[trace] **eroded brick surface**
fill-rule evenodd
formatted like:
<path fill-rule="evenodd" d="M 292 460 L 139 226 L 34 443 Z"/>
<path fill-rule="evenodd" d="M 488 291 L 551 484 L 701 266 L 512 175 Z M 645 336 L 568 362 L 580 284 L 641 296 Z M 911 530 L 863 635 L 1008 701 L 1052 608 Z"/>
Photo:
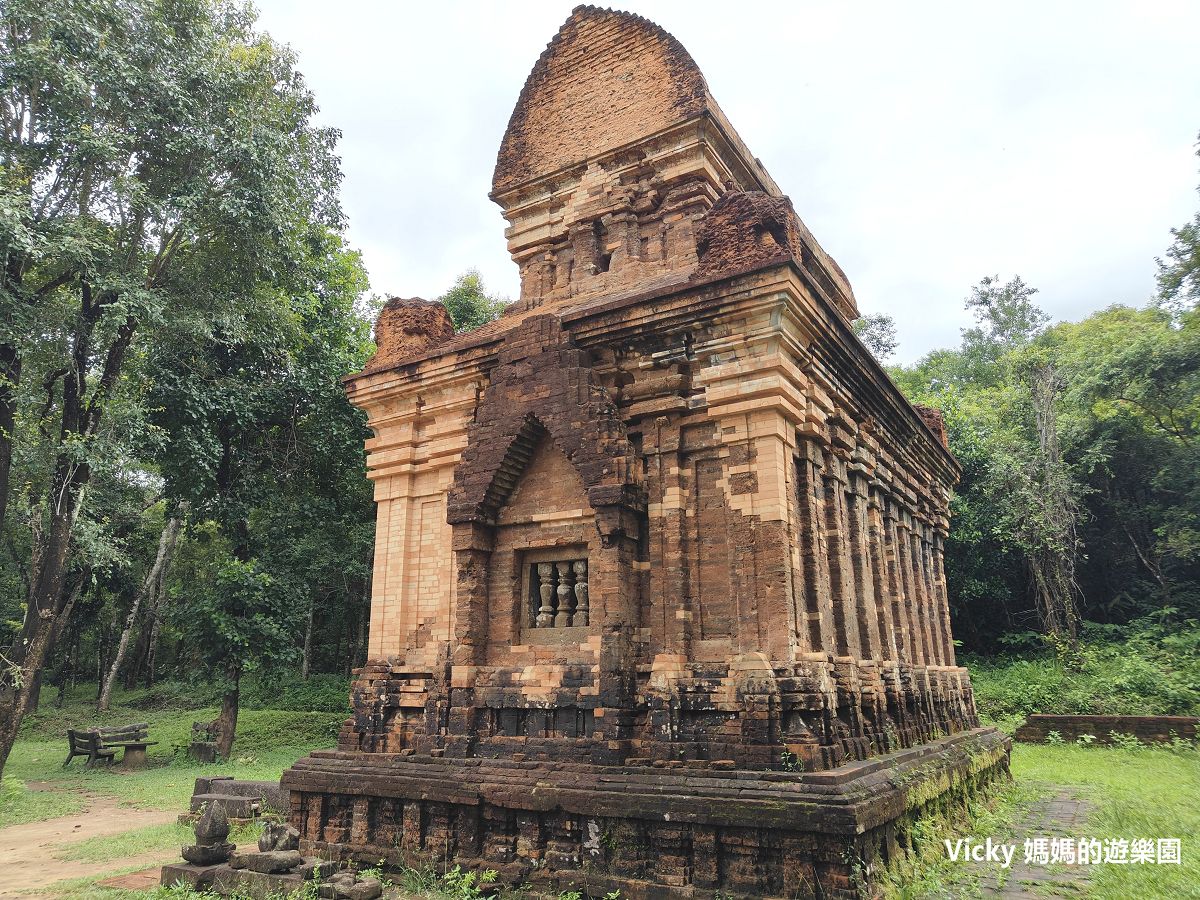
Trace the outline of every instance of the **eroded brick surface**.
<path fill-rule="evenodd" d="M 629 13 L 581 6 L 575 10 L 534 66 L 515 107 L 499 151 L 492 184 L 495 191 L 586 161 L 602 152 L 646 137 L 706 109 L 713 102 L 700 69 L 679 42 L 654 23 Z"/>
<path fill-rule="evenodd" d="M 454 327 L 446 310 L 441 304 L 420 299 L 393 298 L 387 301 L 378 318 L 376 333 L 377 350 L 367 365 L 366 372 L 385 370 L 414 355 L 445 343 L 454 337 Z"/>
<path fill-rule="evenodd" d="M 908 822 L 929 804 L 951 804 L 1007 767 L 1007 739 L 979 727 L 968 675 L 955 661 L 942 565 L 951 489 L 959 473 L 931 414 L 913 409 L 849 332 L 856 310 L 849 284 L 712 103 L 689 56 L 660 29 L 633 15 L 579 7 L 533 71 L 505 140 L 494 195 L 509 222 L 508 243 L 522 274 L 522 299 L 500 320 L 468 334 L 419 342 L 346 381 L 351 400 L 369 414 L 368 465 L 379 505 L 369 663 L 359 672 L 338 752 L 301 761 L 286 777 L 304 849 L 380 860 L 379 849 L 500 867 L 507 877 L 621 889 L 626 896 L 862 896 L 873 871 L 903 844 Z M 409 310 L 379 324 L 381 346 L 400 348 Z M 621 84 L 639 85 L 637 97 L 621 98 Z"/>

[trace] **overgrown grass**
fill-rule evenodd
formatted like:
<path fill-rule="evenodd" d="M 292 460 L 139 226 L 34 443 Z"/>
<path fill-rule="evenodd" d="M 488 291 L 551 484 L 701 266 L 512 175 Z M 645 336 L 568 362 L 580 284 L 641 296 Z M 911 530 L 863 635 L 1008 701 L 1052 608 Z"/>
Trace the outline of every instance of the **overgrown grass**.
<path fill-rule="evenodd" d="M 913 851 L 887 871 L 881 879 L 882 895 L 889 900 L 916 900 L 920 898 L 961 897 L 979 896 L 982 870 L 950 861 L 946 855 L 944 841 L 969 836 L 981 841 L 991 835 L 995 840 L 1013 834 L 1021 817 L 1030 804 L 1046 792 L 1044 786 L 1015 780 L 996 783 L 970 800 L 965 807 L 952 816 L 942 815 L 922 818 L 914 824 L 912 832 Z"/>
<path fill-rule="evenodd" d="M 347 710 L 350 690 L 350 678 L 338 675 L 321 674 L 310 676 L 309 680 L 247 677 L 241 683 L 241 709 L 266 709 L 309 712 L 338 712 Z M 223 690 L 219 685 L 177 681 L 165 681 L 148 688 L 140 688 L 123 692 L 121 698 L 122 705 L 132 710 L 169 710 L 207 708 L 219 704 Z M 94 686 L 89 686 L 89 691 L 94 694 Z"/>
<path fill-rule="evenodd" d="M 1142 621 L 1124 627 L 1087 625 L 1077 651 L 1058 653 L 1040 646 L 1034 635 L 1020 657 L 966 657 L 981 717 L 1011 730 L 1030 713 L 1136 715 L 1200 715 L 1200 624 L 1191 622 L 1168 626 Z"/>

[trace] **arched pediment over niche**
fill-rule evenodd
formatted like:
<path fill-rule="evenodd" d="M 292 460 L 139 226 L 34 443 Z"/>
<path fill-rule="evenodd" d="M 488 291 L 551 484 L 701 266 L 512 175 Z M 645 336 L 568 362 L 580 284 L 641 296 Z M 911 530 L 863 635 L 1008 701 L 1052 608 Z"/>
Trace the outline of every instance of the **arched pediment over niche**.
<path fill-rule="evenodd" d="M 594 377 L 583 352 L 577 349 L 555 316 L 545 315 L 528 318 L 505 345 L 468 433 L 468 442 L 449 493 L 448 520 L 451 524 L 476 523 L 494 524 L 499 509 L 509 497 L 542 436 L 547 434 L 579 475 L 588 502 L 597 513 L 604 509 L 645 510 L 644 491 L 637 478 L 636 457 L 616 408 Z"/>

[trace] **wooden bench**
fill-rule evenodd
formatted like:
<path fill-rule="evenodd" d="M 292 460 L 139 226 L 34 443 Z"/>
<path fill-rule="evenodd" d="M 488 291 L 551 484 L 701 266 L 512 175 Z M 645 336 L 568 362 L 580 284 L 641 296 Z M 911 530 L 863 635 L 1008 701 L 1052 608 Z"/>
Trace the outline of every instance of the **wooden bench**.
<path fill-rule="evenodd" d="M 144 766 L 146 761 L 146 750 L 148 746 L 157 744 L 159 742 L 148 740 L 148 723 L 136 723 L 131 725 L 99 729 L 104 748 L 124 747 L 122 763 L 130 768 Z"/>
<path fill-rule="evenodd" d="M 139 767 L 145 764 L 147 747 L 158 742 L 148 740 L 148 723 L 136 723 L 131 725 L 105 728 L 73 729 L 68 730 L 69 754 L 63 765 L 65 769 L 75 756 L 87 756 L 86 766 L 90 767 L 102 759 L 110 765 L 114 762 L 117 748 L 124 748 L 122 763 L 130 767 Z"/>
<path fill-rule="evenodd" d="M 105 748 L 100 734 L 97 729 L 69 729 L 67 733 L 69 744 L 69 753 L 63 765 L 65 769 L 75 756 L 87 756 L 85 766 L 90 768 L 98 761 L 102 760 L 108 764 L 112 765 L 117 751 L 112 748 Z"/>

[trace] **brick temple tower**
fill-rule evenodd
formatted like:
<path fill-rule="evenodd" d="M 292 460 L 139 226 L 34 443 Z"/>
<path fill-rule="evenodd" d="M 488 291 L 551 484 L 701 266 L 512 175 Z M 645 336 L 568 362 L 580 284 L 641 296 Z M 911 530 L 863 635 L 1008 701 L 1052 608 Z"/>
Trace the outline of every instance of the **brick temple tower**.
<path fill-rule="evenodd" d="M 945 803 L 1007 769 L 1007 739 L 979 726 L 967 672 L 955 663 L 942 562 L 950 492 L 958 475 L 937 412 L 912 407 L 852 333 L 857 304 L 848 281 L 720 111 L 692 57 L 662 28 L 628 13 L 579 6 L 547 47 L 523 88 L 499 151 L 491 195 L 508 219 L 507 242 L 521 273 L 521 296 L 498 321 L 456 336 L 440 304 L 392 299 L 379 317 L 377 356 L 346 387 L 374 431 L 367 460 L 379 508 L 368 664 L 359 673 L 338 749 L 301 759 L 284 777 L 305 850 L 372 861 L 456 860 L 554 891 L 574 885 L 633 896 L 861 896 L 928 803 Z"/>

